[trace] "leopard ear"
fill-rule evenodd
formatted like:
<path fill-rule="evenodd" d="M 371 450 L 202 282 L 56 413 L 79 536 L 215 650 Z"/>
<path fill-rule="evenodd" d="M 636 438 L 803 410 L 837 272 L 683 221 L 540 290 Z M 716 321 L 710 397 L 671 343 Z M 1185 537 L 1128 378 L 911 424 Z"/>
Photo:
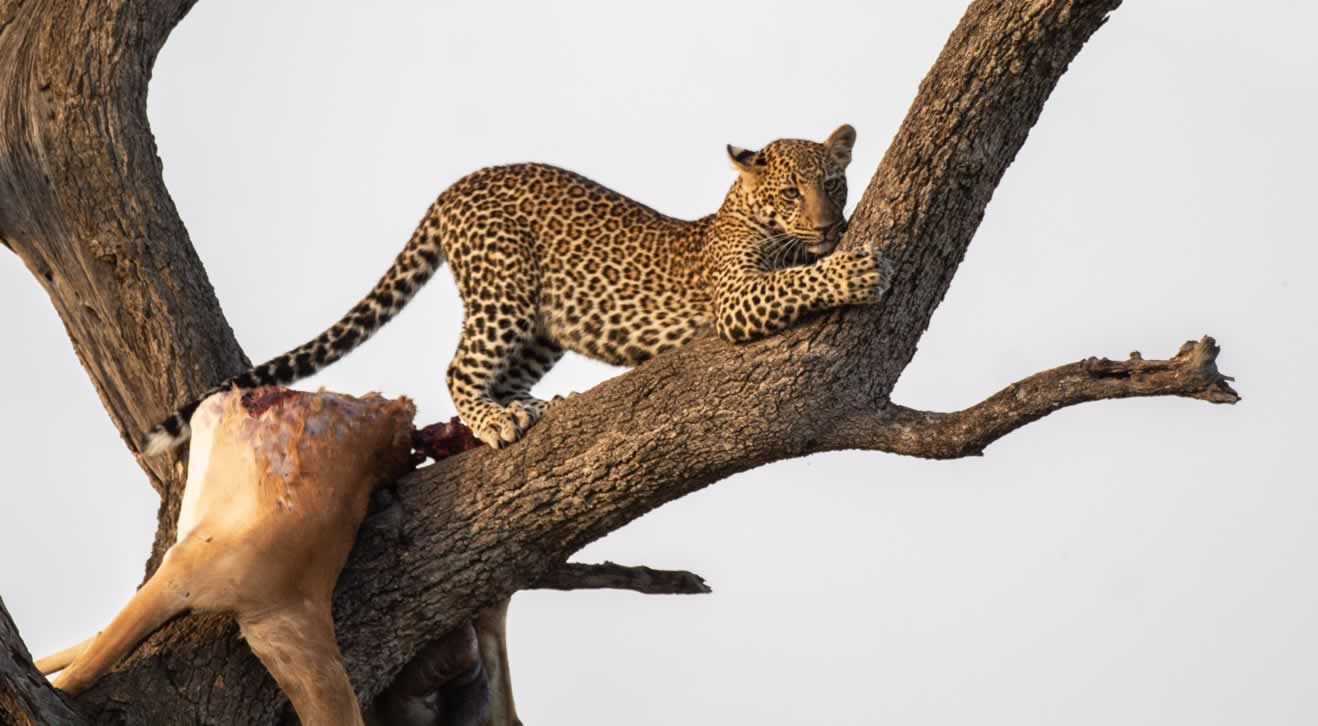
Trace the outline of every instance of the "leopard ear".
<path fill-rule="evenodd" d="M 755 177 L 766 165 L 763 155 L 759 152 L 738 147 L 728 144 L 726 148 L 729 159 L 735 168 L 744 176 Z"/>
<path fill-rule="evenodd" d="M 833 158 L 845 166 L 851 162 L 851 152 L 856 139 L 856 132 L 850 124 L 843 124 L 833 131 L 824 143 Z"/>

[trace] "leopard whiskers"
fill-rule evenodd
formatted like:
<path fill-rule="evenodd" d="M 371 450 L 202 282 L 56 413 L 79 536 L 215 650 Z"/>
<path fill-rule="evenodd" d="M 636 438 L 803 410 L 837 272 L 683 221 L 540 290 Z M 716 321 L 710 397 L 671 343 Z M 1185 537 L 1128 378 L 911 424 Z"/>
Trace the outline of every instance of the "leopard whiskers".
<path fill-rule="evenodd" d="M 787 267 L 794 266 L 798 261 L 801 249 L 802 243 L 800 239 L 795 237 L 791 237 L 779 245 L 777 255 L 773 261 L 774 269 L 783 269 Z"/>
<path fill-rule="evenodd" d="M 766 268 L 771 270 L 784 268 L 799 244 L 799 240 L 789 232 L 783 232 L 763 238 L 761 243 L 763 244 L 761 257 L 765 262 Z"/>
<path fill-rule="evenodd" d="M 776 233 L 778 234 L 767 235 L 760 239 L 759 256 L 764 263 L 770 262 L 775 255 L 778 247 L 789 236 L 785 233 Z"/>
<path fill-rule="evenodd" d="M 790 261 L 795 255 L 795 251 L 799 245 L 799 241 L 794 238 L 779 245 L 777 254 L 773 260 L 773 269 L 782 269 L 789 266 Z"/>

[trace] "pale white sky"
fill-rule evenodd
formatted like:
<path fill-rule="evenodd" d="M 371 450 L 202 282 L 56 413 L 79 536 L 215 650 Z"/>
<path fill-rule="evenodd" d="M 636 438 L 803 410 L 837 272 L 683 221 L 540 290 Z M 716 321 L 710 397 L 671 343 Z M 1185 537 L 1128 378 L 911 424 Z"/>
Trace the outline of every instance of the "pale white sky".
<path fill-rule="evenodd" d="M 822 455 L 750 471 L 661 509 L 581 553 L 579 558 L 692 569 L 709 578 L 714 596 L 663 599 L 623 593 L 522 593 L 512 604 L 511 643 L 518 706 L 527 723 L 548 724 L 1308 724 L 1317 722 L 1318 488 L 1312 460 L 1315 340 L 1314 123 L 1318 70 L 1309 5 L 1279 0 L 1240 3 L 1128 2 L 1074 62 L 997 193 L 968 256 L 894 397 L 918 408 L 961 408 L 1032 372 L 1091 355 L 1166 357 L 1185 339 L 1214 334 L 1245 401 L 1234 408 L 1174 399 L 1108 402 L 1067 409 L 994 445 L 982 459 L 936 463 L 865 452 Z M 859 129 L 851 188 L 862 190 L 930 64 L 963 10 L 965 2 L 670 2 L 641 9 L 621 3 L 320 3 L 205 1 L 183 22 L 160 56 L 148 103 L 168 184 L 239 339 L 254 359 L 278 353 L 323 329 L 372 285 L 439 190 L 466 172 L 493 163 L 537 159 L 573 168 L 675 216 L 713 211 L 732 178 L 722 145 L 758 146 L 777 136 L 823 136 L 843 121 Z M 46 298 L 15 257 L 0 255 L 0 304 L 9 314 L 0 374 L 12 384 L 0 420 L 9 491 L 0 519 L 0 591 L 33 651 L 41 655 L 94 632 L 124 603 L 140 580 L 157 501 L 111 427 Z M 424 423 L 453 414 L 442 374 L 457 340 L 461 305 L 445 273 L 367 347 L 303 386 L 414 396 Z M 546 394 L 584 389 L 617 371 L 570 355 L 540 387 Z"/>

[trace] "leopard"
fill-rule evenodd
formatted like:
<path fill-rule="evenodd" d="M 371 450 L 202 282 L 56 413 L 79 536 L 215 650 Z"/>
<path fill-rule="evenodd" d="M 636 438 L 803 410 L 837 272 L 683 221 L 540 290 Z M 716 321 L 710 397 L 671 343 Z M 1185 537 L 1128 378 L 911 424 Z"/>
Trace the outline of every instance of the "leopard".
<path fill-rule="evenodd" d="M 838 307 L 877 303 L 887 291 L 892 266 L 873 250 L 834 252 L 846 229 L 847 171 L 856 137 L 854 127 L 843 123 L 822 142 L 783 137 L 755 150 L 728 145 L 725 152 L 737 175 L 717 212 L 691 221 L 670 217 L 574 172 L 537 162 L 487 167 L 461 178 L 437 197 L 394 262 L 366 296 L 335 323 L 308 342 L 226 380 L 181 407 L 148 433 L 144 450 L 152 456 L 188 440 L 190 418 L 200 401 L 223 389 L 289 384 L 317 372 L 355 349 L 393 318 L 447 260 L 465 310 L 459 342 L 445 377 L 456 411 L 480 441 L 498 449 L 519 442 L 561 396 L 547 401 L 531 396 L 531 389 L 569 351 L 622 367 L 638 366 L 709 331 L 734 344 L 749 343 L 783 331 L 806 316 Z"/>

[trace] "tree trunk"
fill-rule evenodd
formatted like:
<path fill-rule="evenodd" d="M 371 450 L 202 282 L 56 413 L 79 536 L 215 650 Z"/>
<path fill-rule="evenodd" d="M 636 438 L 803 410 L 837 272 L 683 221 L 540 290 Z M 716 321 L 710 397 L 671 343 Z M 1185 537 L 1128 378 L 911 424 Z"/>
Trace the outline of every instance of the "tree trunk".
<path fill-rule="evenodd" d="M 47 291 L 102 402 L 131 451 L 137 452 L 133 440 L 176 404 L 182 392 L 195 392 L 248 366 L 164 184 L 156 148 L 146 118 L 147 85 L 158 49 L 196 0 L 117 1 L 7 0 L 0 2 L 0 241 L 13 250 Z M 180 452 L 140 462 L 161 498 L 157 536 L 147 567 L 148 576 L 175 537 L 174 526 L 185 476 Z"/>
<path fill-rule="evenodd" d="M 336 627 L 353 682 L 365 703 L 426 644 L 470 617 L 476 609 L 548 577 L 579 548 L 661 505 L 735 473 L 776 460 L 839 448 L 864 448 L 937 458 L 977 454 L 993 440 L 1060 407 L 1089 400 L 1138 395 L 1177 395 L 1229 403 L 1237 398 L 1215 366 L 1216 346 L 1210 339 L 1188 344 L 1170 360 L 1085 361 L 1036 375 L 960 413 L 919 412 L 887 402 L 954 275 L 998 182 L 1020 148 L 1062 72 L 1120 0 L 976 0 L 952 34 L 858 205 L 842 247 L 874 249 L 895 263 L 896 275 L 883 303 L 820 316 L 771 339 L 741 346 L 706 337 L 556 406 L 523 441 L 509 450 L 476 449 L 418 471 L 400 481 L 395 503 L 367 520 L 335 596 Z M 0 7 L 0 239 L 18 253 L 48 291 L 107 409 L 129 442 L 177 403 L 246 364 L 163 185 L 144 111 L 145 86 L 156 51 L 191 3 L 186 0 L 36 0 Z M 112 675 L 77 699 L 88 721 L 138 723 L 273 723 L 281 718 L 287 702 L 224 620 L 187 617 L 162 628 Z M 178 458 L 143 464 L 163 499 L 150 571 L 173 536 L 183 470 Z"/>

